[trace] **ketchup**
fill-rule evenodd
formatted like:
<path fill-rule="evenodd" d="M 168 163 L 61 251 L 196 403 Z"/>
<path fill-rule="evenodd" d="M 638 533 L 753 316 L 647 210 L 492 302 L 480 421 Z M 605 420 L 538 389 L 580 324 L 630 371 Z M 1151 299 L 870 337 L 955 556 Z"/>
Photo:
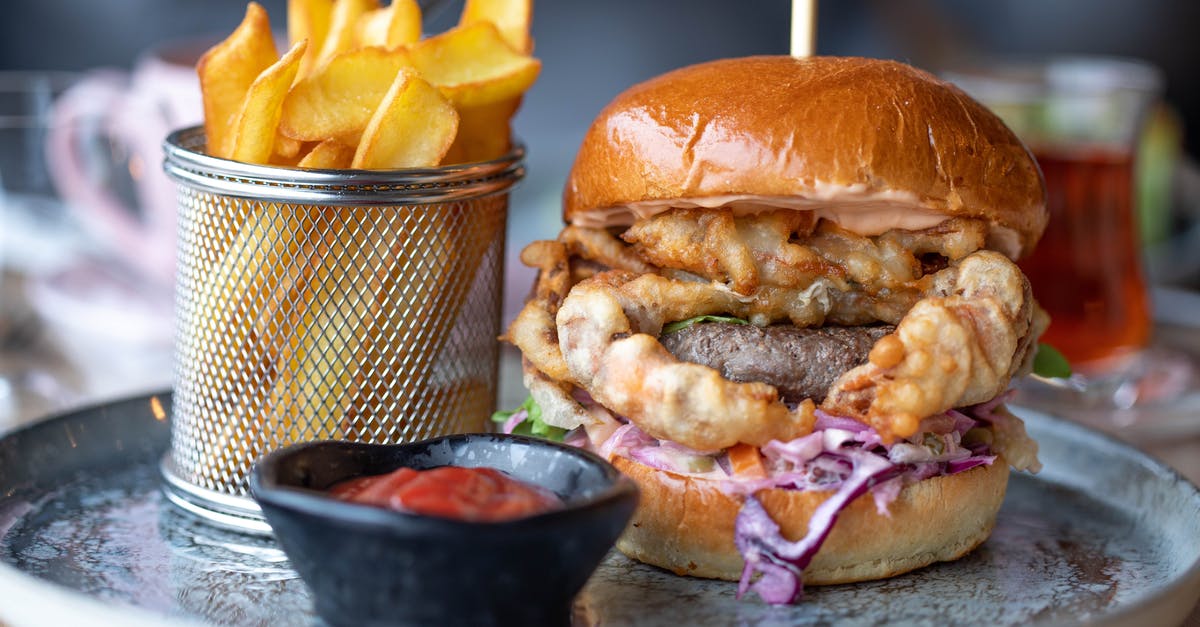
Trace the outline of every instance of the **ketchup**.
<path fill-rule="evenodd" d="M 510 520 L 562 508 L 563 501 L 549 490 L 517 480 L 493 468 L 472 468 L 446 466 L 422 470 L 404 467 L 387 474 L 361 477 L 334 484 L 330 491 L 333 496 L 342 500 L 407 512 L 470 521 L 492 522 Z"/>

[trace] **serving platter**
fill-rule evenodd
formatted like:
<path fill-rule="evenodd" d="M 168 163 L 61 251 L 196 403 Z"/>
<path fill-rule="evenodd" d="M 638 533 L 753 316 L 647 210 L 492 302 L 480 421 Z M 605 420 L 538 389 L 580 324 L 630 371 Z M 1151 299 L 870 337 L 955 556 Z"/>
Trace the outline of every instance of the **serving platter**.
<path fill-rule="evenodd" d="M 804 603 L 788 607 L 769 607 L 754 597 L 736 601 L 733 583 L 682 578 L 611 553 L 575 601 L 575 624 L 715 625 L 802 624 L 1055 624 L 1067 622 L 1174 624 L 1184 619 L 1200 597 L 1200 490 L 1160 463 L 1102 434 L 1028 410 L 1022 415 L 1040 446 L 1045 469 L 1036 476 L 1014 475 L 994 533 L 982 547 L 964 559 L 879 582 L 808 589 Z M 272 540 L 213 529 L 175 510 L 159 493 L 158 463 L 169 442 L 170 395 L 166 392 L 113 402 L 56 416 L 0 437 L 0 624 L 189 624 L 193 623 L 299 625 L 317 624 L 308 592 Z M 537 581 L 530 581 L 528 602 L 536 602 Z"/>

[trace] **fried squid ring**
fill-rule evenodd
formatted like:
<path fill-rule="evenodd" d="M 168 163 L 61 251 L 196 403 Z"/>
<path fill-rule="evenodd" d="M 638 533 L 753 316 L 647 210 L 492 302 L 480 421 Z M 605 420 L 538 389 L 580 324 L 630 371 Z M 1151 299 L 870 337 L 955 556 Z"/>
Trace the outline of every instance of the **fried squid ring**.
<path fill-rule="evenodd" d="M 689 284 L 651 275 L 634 278 L 635 274 L 609 271 L 574 286 L 556 316 L 561 351 L 575 380 L 605 407 L 624 416 L 653 437 L 671 440 L 697 450 L 714 451 L 742 442 L 760 446 L 773 439 L 789 440 L 812 432 L 814 406 L 809 400 L 794 410 L 782 403 L 775 387 L 762 383 L 734 383 L 708 367 L 677 360 L 656 339 L 665 321 L 728 311 L 737 300 L 729 291 L 713 290 L 708 284 Z M 656 298 L 631 299 L 631 294 L 645 291 L 647 281 L 663 288 Z"/>
<path fill-rule="evenodd" d="M 886 442 L 915 434 L 923 417 L 990 400 L 1002 392 L 1022 367 L 1026 367 L 1045 318 L 1035 315 L 1035 305 L 1028 281 L 1014 263 L 998 253 L 983 251 L 970 254 L 957 265 L 940 274 L 952 272 L 953 281 L 936 280 L 933 294 L 917 302 L 899 323 L 894 334 L 881 338 L 873 349 L 868 362 L 843 374 L 833 385 L 821 408 L 832 413 L 854 417 L 874 427 Z"/>

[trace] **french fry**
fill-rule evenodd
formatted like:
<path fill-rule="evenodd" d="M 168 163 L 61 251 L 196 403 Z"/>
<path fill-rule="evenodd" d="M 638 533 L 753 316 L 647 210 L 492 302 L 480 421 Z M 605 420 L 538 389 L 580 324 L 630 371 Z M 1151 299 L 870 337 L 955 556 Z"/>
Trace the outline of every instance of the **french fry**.
<path fill-rule="evenodd" d="M 450 431 L 479 429 L 467 421 L 468 417 L 484 416 L 493 399 L 477 392 L 482 383 L 463 382 L 451 383 L 438 379 L 436 369 L 473 285 L 476 272 L 496 231 L 504 227 L 503 212 L 484 212 L 482 220 L 469 219 L 463 207 L 441 206 L 425 208 L 399 207 L 392 217 L 395 225 L 381 241 L 388 242 L 387 265 L 378 269 L 376 278 L 379 312 L 366 326 L 358 362 L 363 373 L 344 426 L 349 433 L 364 433 L 368 424 L 398 419 L 389 411 L 392 407 L 435 408 L 449 418 L 455 415 L 452 409 L 436 403 L 455 395 L 463 405 L 464 414 Z M 412 328 L 418 324 L 421 332 L 397 334 L 397 329 Z M 406 437 L 417 438 L 421 435 L 405 429 Z M 462 386 L 475 387 L 473 395 Z M 471 404 L 470 399 L 478 400 L 480 405 Z"/>
<path fill-rule="evenodd" d="M 364 129 L 401 69 L 412 65 L 409 54 L 403 47 L 394 50 L 372 47 L 339 54 L 318 70 L 314 74 L 294 85 L 283 104 L 280 131 L 287 136 L 304 141 L 337 140 L 348 146 L 356 146 Z"/>
<path fill-rule="evenodd" d="M 533 42 L 530 34 L 532 17 L 532 0 L 467 0 L 464 5 L 459 24 L 469 25 L 481 22 L 490 22 L 496 25 L 506 41 L 518 52 L 529 54 L 533 52 Z"/>
<path fill-rule="evenodd" d="M 365 421 L 391 425 L 395 406 L 437 408 L 473 417 L 487 412 L 493 399 L 479 392 L 488 382 L 448 378 L 439 364 L 470 301 L 475 279 L 504 226 L 503 211 L 480 211 L 449 203 L 432 207 L 390 207 L 386 213 L 350 207 L 238 203 L 237 215 L 216 216 L 220 240 L 194 280 L 199 332 L 230 348 L 234 357 L 206 366 L 214 371 L 236 369 L 214 387 L 242 439 L 217 440 L 215 469 L 230 468 L 227 460 L 239 460 L 243 472 L 257 455 L 287 443 L 317 436 L 356 436 L 367 432 Z M 501 156 L 511 148 L 509 122 L 542 67 L 530 54 L 531 0 L 467 0 L 458 27 L 422 41 L 422 16 L 417 0 L 395 0 L 382 9 L 378 0 L 289 0 L 288 33 L 293 46 L 281 59 L 273 44 L 265 11 L 252 2 L 242 23 L 230 37 L 207 53 L 198 68 L 205 93 L 206 130 L 212 154 L 242 161 L 320 169 L 432 167 L 440 163 L 478 161 Z M 497 207 L 506 201 L 500 196 L 480 199 Z M 478 428 L 462 419 L 450 430 Z"/>
<path fill-rule="evenodd" d="M 251 85 L 245 97 L 237 119 L 231 158 L 246 163 L 266 164 L 274 152 L 282 105 L 298 69 L 301 58 L 307 46 L 306 40 L 296 44 L 278 61 L 266 69 Z"/>
<path fill-rule="evenodd" d="M 333 4 L 331 0 L 288 0 L 287 11 L 287 21 L 289 40 L 289 45 L 294 45 L 297 41 L 307 40 L 309 45 L 302 59 L 297 77 L 298 79 L 308 75 L 313 68 L 326 40 L 329 30 Z"/>
<path fill-rule="evenodd" d="M 459 107 L 460 120 L 458 132 L 453 143 L 442 163 L 467 163 L 495 159 L 507 154 L 511 147 L 510 121 L 520 105 L 520 96 L 508 100 L 472 107 Z"/>
<path fill-rule="evenodd" d="M 354 37 L 354 47 L 358 48 L 375 46 L 380 47 L 386 47 L 388 25 L 391 19 L 392 13 L 391 5 L 373 10 L 360 16 L 355 26 Z"/>
<path fill-rule="evenodd" d="M 317 67 L 327 62 L 340 53 L 353 49 L 355 40 L 355 31 L 360 17 L 373 10 L 379 8 L 378 0 L 335 0 L 333 5 L 328 33 L 315 63 Z"/>
<path fill-rule="evenodd" d="M 389 48 L 399 46 L 412 44 L 420 40 L 422 32 L 422 15 L 420 7 L 416 0 L 393 0 L 390 6 L 392 13 L 391 20 L 388 26 L 386 44 Z"/>
<path fill-rule="evenodd" d="M 374 10 L 365 14 L 359 18 L 355 32 L 355 40 L 358 47 L 378 46 L 392 48 L 413 43 L 420 39 L 422 27 L 420 5 L 414 0 L 394 0 L 389 6 Z"/>
<path fill-rule="evenodd" d="M 364 130 L 351 164 L 351 168 L 374 169 L 391 169 L 435 166 L 439 164 L 453 142 L 459 123 L 459 116 L 453 105 L 434 87 L 418 76 L 415 71 L 405 68 L 400 71 Z"/>
<path fill-rule="evenodd" d="M 278 369 L 265 406 L 265 430 L 272 434 L 277 446 L 320 437 L 336 437 L 341 434 L 341 419 L 350 409 L 358 369 L 354 367 L 362 336 L 358 330 L 379 316 L 379 308 L 369 284 L 369 275 L 344 266 L 360 258 L 360 247 L 376 245 L 370 241 L 360 242 L 355 224 L 355 207 L 327 207 L 323 212 L 325 219 L 310 263 L 302 281 L 294 282 L 286 302 L 290 304 L 290 341 L 283 344 L 276 360 Z"/>
<path fill-rule="evenodd" d="M 225 359 L 208 365 L 211 372 L 226 372 L 227 387 L 214 389 L 215 399 L 228 415 L 236 431 L 254 437 L 250 442 L 229 441 L 222 446 L 223 454 L 235 459 L 252 459 L 280 444 L 273 432 L 264 428 L 273 384 L 279 377 L 304 318 L 304 311 L 293 306 L 295 295 L 309 285 L 320 265 L 316 240 L 320 237 L 323 209 L 318 207 L 297 208 L 271 203 L 254 204 L 238 230 L 236 239 L 224 252 L 216 266 L 196 279 L 195 301 L 203 307 L 196 323 L 203 335 L 221 338 L 219 342 L 233 350 L 237 358 L 231 362 Z M 240 457 L 248 451 L 252 453 L 250 457 Z"/>
<path fill-rule="evenodd" d="M 532 85 L 540 72 L 541 64 L 538 60 L 513 50 L 503 39 L 495 25 L 489 22 L 478 22 L 470 25 L 456 27 L 444 33 L 421 41 L 409 47 L 412 64 L 426 80 L 435 85 L 459 107 L 475 107 L 517 98 Z"/>
<path fill-rule="evenodd" d="M 321 169 L 345 169 L 350 167 L 354 156 L 354 148 L 347 146 L 336 140 L 325 140 L 313 147 L 310 152 L 301 159 L 297 165 L 302 168 Z"/>
<path fill-rule="evenodd" d="M 237 119 L 246 94 L 257 77 L 279 58 L 271 31 L 267 12 L 258 4 L 250 1 L 243 20 L 230 36 L 206 52 L 198 61 L 197 70 L 201 84 L 207 154 L 223 158 L 231 157 Z"/>
<path fill-rule="evenodd" d="M 303 142 L 299 141 L 277 132 L 274 141 L 272 162 L 288 163 L 300 158 L 300 154 L 304 147 Z"/>

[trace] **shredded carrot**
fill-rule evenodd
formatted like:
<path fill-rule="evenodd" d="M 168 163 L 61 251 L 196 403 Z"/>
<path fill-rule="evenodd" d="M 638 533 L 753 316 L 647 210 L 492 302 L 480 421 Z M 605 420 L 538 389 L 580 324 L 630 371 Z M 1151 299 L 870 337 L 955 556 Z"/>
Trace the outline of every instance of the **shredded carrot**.
<path fill-rule="evenodd" d="M 735 475 L 750 477 L 765 477 L 766 473 L 765 467 L 758 447 L 742 443 L 740 443 L 728 449 L 727 453 L 731 469 Z"/>

